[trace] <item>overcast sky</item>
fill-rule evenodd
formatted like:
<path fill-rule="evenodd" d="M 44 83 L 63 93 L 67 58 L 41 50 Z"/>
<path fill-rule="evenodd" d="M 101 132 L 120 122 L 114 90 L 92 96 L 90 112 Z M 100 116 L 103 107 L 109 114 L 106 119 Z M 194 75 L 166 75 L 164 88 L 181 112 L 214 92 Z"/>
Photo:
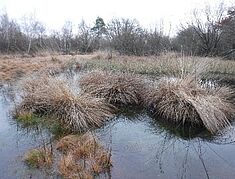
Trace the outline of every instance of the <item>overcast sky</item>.
<path fill-rule="evenodd" d="M 66 20 L 71 20 L 75 26 L 83 19 L 90 24 L 94 22 L 97 16 L 102 17 L 106 22 L 114 17 L 135 18 L 140 22 L 140 24 L 148 28 L 163 22 L 165 26 L 165 31 L 168 31 L 171 23 L 171 31 L 176 30 L 178 25 L 182 22 L 186 21 L 189 17 L 190 12 L 195 8 L 200 8 L 208 4 L 214 6 L 222 1 L 220 0 L 0 0 L 0 10 L 3 10 L 7 12 L 11 18 L 20 19 L 25 15 L 32 13 L 36 15 L 38 19 L 44 23 L 48 27 L 52 29 L 60 29 Z M 222 0 L 227 5 L 231 5 L 234 0 Z"/>

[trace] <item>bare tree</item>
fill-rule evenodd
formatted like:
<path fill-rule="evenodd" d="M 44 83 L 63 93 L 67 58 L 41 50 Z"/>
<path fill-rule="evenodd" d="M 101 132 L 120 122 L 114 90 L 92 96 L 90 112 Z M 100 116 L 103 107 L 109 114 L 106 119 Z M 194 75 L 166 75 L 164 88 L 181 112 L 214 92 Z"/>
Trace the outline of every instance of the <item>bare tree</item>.
<path fill-rule="evenodd" d="M 37 38 L 39 42 L 39 45 L 42 49 L 43 45 L 43 40 L 46 30 L 45 26 L 40 22 L 39 21 L 37 28 L 37 32 L 36 30 L 37 34 L 36 33 L 37 37 Z"/>
<path fill-rule="evenodd" d="M 4 13 L 4 14 L 0 16 L 0 52 L 5 53 L 9 53 L 17 51 L 22 51 L 24 48 L 25 38 L 24 34 L 21 33 L 21 30 L 19 24 L 12 20 L 8 17 L 7 13 Z"/>
<path fill-rule="evenodd" d="M 221 37 L 221 30 L 218 24 L 222 19 L 226 11 L 223 3 L 221 3 L 218 8 L 212 10 L 210 6 L 205 6 L 207 7 L 203 10 L 199 12 L 199 10 L 194 10 L 193 14 L 193 18 L 191 23 L 188 24 L 194 29 L 194 31 L 198 36 L 200 40 L 201 50 L 201 55 L 210 56 L 217 55 L 218 53 L 218 45 L 220 41 Z"/>
<path fill-rule="evenodd" d="M 10 21 L 7 14 L 3 14 L 0 18 L 1 18 L 0 21 L 1 22 L 0 27 L 1 35 L 2 43 L 1 45 L 3 49 L 4 47 L 5 46 L 7 53 L 9 52 L 10 44 L 10 39 L 9 34 L 10 36 L 9 32 L 10 28 Z"/>
<path fill-rule="evenodd" d="M 139 55 L 137 56 L 146 55 L 158 55 L 160 52 L 165 51 L 170 49 L 170 42 L 169 37 L 165 36 L 164 35 L 161 31 L 162 30 L 158 31 L 156 27 L 152 30 L 147 30 L 141 27 L 138 22 L 134 19 L 135 20 L 127 19 L 113 19 L 108 25 L 108 32 L 110 40 L 111 44 L 110 42 L 111 47 L 117 51 L 121 54 L 130 55 Z"/>
<path fill-rule="evenodd" d="M 227 16 L 222 19 L 219 24 L 223 33 L 222 32 L 221 44 L 220 48 L 222 52 L 221 53 L 222 56 L 228 58 L 234 58 L 235 56 L 235 7 L 231 7 L 227 12 Z"/>
<path fill-rule="evenodd" d="M 111 43 L 111 46 L 116 50 L 122 54 L 131 55 L 141 55 L 143 51 L 144 39 L 143 40 L 144 33 L 143 29 L 142 29 L 137 21 L 138 20 L 124 19 L 113 19 L 108 25 L 108 32 Z"/>
<path fill-rule="evenodd" d="M 66 21 L 62 29 L 62 39 L 63 47 L 63 51 L 65 54 L 69 54 L 71 51 L 71 46 L 73 35 L 72 30 L 73 26 L 72 28 L 72 22 L 70 21 Z"/>
<path fill-rule="evenodd" d="M 84 20 L 82 20 L 78 27 L 78 33 L 76 37 L 76 39 L 78 46 L 78 50 L 82 53 L 87 53 L 92 52 L 96 49 L 95 42 L 95 38 L 92 33 L 91 28 L 86 24 Z"/>
<path fill-rule="evenodd" d="M 27 54 L 28 53 L 29 55 L 31 48 L 32 44 L 32 40 L 38 36 L 39 33 L 40 35 L 41 27 L 41 23 L 36 19 L 35 15 L 31 14 L 27 16 L 24 16 L 23 19 L 22 25 L 23 29 L 24 34 L 25 33 L 28 40 Z"/>
<path fill-rule="evenodd" d="M 186 27 L 182 27 L 182 29 L 178 32 L 176 37 L 172 39 L 172 48 L 175 52 L 176 51 L 180 52 L 186 55 L 200 55 L 202 54 L 201 45 L 201 40 L 197 33 L 195 32 L 194 27 L 190 26 Z"/>
<path fill-rule="evenodd" d="M 145 49 L 145 54 L 148 55 L 158 55 L 162 52 L 169 51 L 171 48 L 170 40 L 169 36 L 165 36 L 162 30 L 158 31 L 156 26 L 154 29 L 149 29 L 151 30 L 146 32 Z"/>

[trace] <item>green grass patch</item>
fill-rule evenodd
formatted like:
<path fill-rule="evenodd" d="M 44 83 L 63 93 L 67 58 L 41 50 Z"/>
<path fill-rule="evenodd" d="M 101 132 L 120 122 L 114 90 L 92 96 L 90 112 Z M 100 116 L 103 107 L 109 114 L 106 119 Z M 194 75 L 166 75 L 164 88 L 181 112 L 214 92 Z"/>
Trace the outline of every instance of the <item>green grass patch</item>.
<path fill-rule="evenodd" d="M 46 167 L 48 168 L 52 166 L 53 158 L 52 151 L 50 149 L 46 148 L 40 148 L 38 149 L 34 149 L 30 150 L 25 154 L 24 161 L 29 167 L 36 168 Z"/>
<path fill-rule="evenodd" d="M 18 114 L 16 118 L 16 120 L 21 126 L 25 128 L 25 127 L 29 127 L 36 126 L 39 124 L 42 119 L 36 115 L 30 112 L 24 112 L 19 114 Z"/>

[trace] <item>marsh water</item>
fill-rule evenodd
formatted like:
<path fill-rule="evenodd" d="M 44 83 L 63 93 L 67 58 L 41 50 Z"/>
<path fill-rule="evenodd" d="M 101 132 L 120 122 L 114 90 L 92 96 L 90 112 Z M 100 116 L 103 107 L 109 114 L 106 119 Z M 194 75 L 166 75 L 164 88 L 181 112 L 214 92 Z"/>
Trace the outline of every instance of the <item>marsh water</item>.
<path fill-rule="evenodd" d="M 224 130 L 219 135 L 211 136 L 203 130 L 182 129 L 179 127 L 171 127 L 152 118 L 143 111 L 138 110 L 134 110 L 118 115 L 103 127 L 94 131 L 97 136 L 105 146 L 111 148 L 112 154 L 112 162 L 113 166 L 109 173 L 98 176 L 97 178 L 113 178 L 117 179 L 122 178 L 128 179 L 147 178 L 151 179 L 160 178 L 215 178 L 222 179 L 235 178 L 235 130 L 233 126 Z M 0 93 L 0 179 L 29 178 L 60 178 L 54 170 L 48 171 L 30 168 L 23 163 L 23 156 L 28 150 L 39 146 L 50 138 L 50 134 L 46 131 L 39 131 L 30 129 L 23 129 L 15 123 L 11 116 L 11 111 L 14 106 L 14 102 L 10 86 L 1 86 Z"/>

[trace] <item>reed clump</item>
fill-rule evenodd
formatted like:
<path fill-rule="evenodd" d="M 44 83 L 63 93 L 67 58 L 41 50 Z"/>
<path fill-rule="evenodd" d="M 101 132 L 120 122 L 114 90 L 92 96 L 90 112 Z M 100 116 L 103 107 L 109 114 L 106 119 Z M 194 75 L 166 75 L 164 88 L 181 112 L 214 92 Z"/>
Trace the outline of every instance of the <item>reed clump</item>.
<path fill-rule="evenodd" d="M 88 95 L 84 94 L 80 94 L 72 89 L 63 79 L 47 76 L 42 76 L 37 78 L 32 78 L 24 83 L 23 88 L 22 99 L 21 103 L 17 106 L 16 111 L 16 116 L 20 114 L 25 112 L 29 112 L 41 116 L 45 116 L 56 120 L 65 126 L 71 129 L 78 131 L 83 131 L 88 129 L 92 127 L 98 127 L 102 125 L 106 120 L 112 116 L 112 106 L 105 103 L 103 99 L 94 98 Z"/>
<path fill-rule="evenodd" d="M 139 76 L 127 73 L 115 73 L 99 71 L 93 71 L 89 73 L 82 76 L 79 82 L 81 88 L 85 93 L 89 93 L 93 96 L 100 98 L 104 98 L 108 103 L 119 106 L 125 106 L 132 105 L 130 106 L 140 105 L 142 102 L 142 94 L 145 89 L 146 85 L 144 81 L 144 79 Z"/>
<path fill-rule="evenodd" d="M 235 109 L 233 104 L 231 101 L 233 94 L 232 90 L 230 88 L 223 86 L 212 86 L 204 85 L 200 83 L 192 77 L 187 76 L 187 77 L 179 79 L 177 78 L 162 78 L 146 95 L 145 102 L 148 108 L 152 111 L 153 115 L 167 119 L 172 122 L 183 124 L 188 123 L 199 125 L 203 125 L 209 132 L 214 133 L 223 128 L 230 125 L 230 118 L 231 120 Z"/>
<path fill-rule="evenodd" d="M 108 171 L 112 165 L 111 160 L 111 153 L 104 148 L 95 137 L 90 134 L 92 133 L 87 133 L 81 136 L 73 135 L 69 135 L 61 139 L 57 144 L 57 149 L 63 153 L 59 162 L 58 166 L 59 172 L 63 177 L 68 178 L 93 178 L 101 173 Z"/>

